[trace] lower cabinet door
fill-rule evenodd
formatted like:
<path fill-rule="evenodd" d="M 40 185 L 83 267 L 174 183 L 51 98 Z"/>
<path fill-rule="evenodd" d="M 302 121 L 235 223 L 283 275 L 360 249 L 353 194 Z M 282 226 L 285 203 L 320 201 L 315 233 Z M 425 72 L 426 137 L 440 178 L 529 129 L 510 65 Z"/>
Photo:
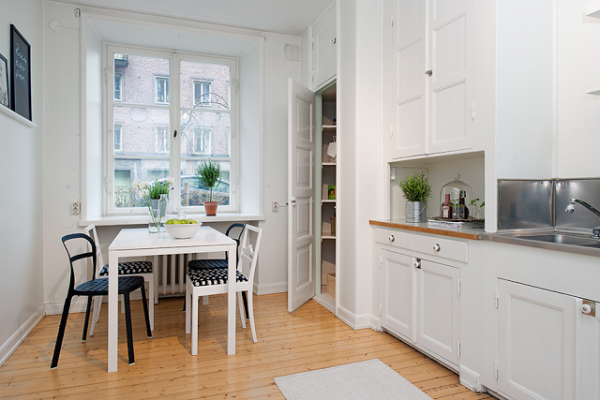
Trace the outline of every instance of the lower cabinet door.
<path fill-rule="evenodd" d="M 418 273 L 417 282 L 418 287 L 417 306 L 417 336 L 416 341 L 418 345 L 438 355 L 448 361 L 457 365 L 459 364 L 459 336 L 460 332 L 459 325 L 460 318 L 459 313 L 460 308 L 459 301 L 459 269 L 427 260 L 421 260 L 421 267 Z"/>
<path fill-rule="evenodd" d="M 498 285 L 500 297 L 498 312 L 498 392 L 514 399 L 585 399 L 593 397 L 582 397 L 581 389 L 577 389 L 578 373 L 578 349 L 581 345 L 582 329 L 581 299 L 558 293 L 500 279 Z M 594 362 L 598 364 L 597 342 Z M 584 317 L 594 320 L 591 324 L 598 322 L 592 317 Z M 598 341 L 597 335 L 594 341 Z"/>
<path fill-rule="evenodd" d="M 395 333 L 400 334 L 412 340 L 414 337 L 413 330 L 414 326 L 413 317 L 413 292 L 414 268 L 413 263 L 414 259 L 408 256 L 382 249 L 380 253 L 382 265 L 382 277 L 381 282 L 382 288 L 382 313 L 381 322 L 383 327 Z"/>

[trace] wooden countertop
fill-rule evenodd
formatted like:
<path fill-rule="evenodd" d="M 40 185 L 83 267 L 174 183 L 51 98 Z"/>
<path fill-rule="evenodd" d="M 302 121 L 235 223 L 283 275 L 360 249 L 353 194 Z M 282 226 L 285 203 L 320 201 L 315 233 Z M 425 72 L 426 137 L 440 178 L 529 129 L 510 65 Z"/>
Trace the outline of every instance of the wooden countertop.
<path fill-rule="evenodd" d="M 472 240 L 479 240 L 479 235 L 485 232 L 483 228 L 473 228 L 465 227 L 455 228 L 440 226 L 429 225 L 428 223 L 408 223 L 403 219 L 392 219 L 390 220 L 370 220 L 368 224 L 372 225 L 396 229 L 433 234 L 445 236 L 454 237 Z"/>

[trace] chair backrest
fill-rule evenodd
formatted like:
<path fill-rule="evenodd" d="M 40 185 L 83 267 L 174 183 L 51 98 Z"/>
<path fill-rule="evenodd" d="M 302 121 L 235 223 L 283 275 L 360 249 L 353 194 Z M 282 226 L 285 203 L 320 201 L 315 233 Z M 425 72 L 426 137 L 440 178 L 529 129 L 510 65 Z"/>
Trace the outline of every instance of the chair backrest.
<path fill-rule="evenodd" d="M 73 292 L 75 285 L 75 278 L 73 262 L 76 261 L 87 258 L 92 258 L 93 275 L 96 276 L 97 269 L 96 246 L 94 242 L 88 235 L 81 233 L 76 233 L 63 236 L 62 241 L 66 251 L 69 258 L 70 266 L 70 277 L 69 292 Z M 72 240 L 76 240 L 77 239 L 81 239 L 85 240 L 92 250 L 88 252 L 80 252 L 72 256 L 66 243 Z M 85 246 L 86 250 L 89 247 Z"/>
<path fill-rule="evenodd" d="M 102 253 L 101 251 L 99 239 L 95 225 L 91 224 L 85 228 L 88 236 L 90 236 L 96 245 L 96 249 L 95 253 L 98 264 L 101 267 L 93 274 L 94 278 L 99 278 L 98 274 L 100 273 L 100 269 L 105 265 L 103 259 Z"/>
<path fill-rule="evenodd" d="M 248 280 L 252 286 L 260 247 L 262 236 L 262 229 L 247 224 L 242 239 L 240 259 L 238 263 L 238 268 L 248 279 Z M 250 243 L 250 232 L 256 233 L 254 243 Z"/>
<path fill-rule="evenodd" d="M 227 232 L 226 230 L 226 235 L 231 237 L 232 239 L 236 241 L 237 245 L 236 254 L 236 266 L 238 262 L 239 264 L 239 250 L 242 234 L 243 234 L 245 229 L 245 225 L 241 223 L 234 223 L 228 227 Z M 230 232 L 236 228 L 240 228 L 239 234 L 237 234 L 237 238 L 234 236 L 230 236 Z M 228 255 L 226 252 L 226 259 L 228 259 Z"/>

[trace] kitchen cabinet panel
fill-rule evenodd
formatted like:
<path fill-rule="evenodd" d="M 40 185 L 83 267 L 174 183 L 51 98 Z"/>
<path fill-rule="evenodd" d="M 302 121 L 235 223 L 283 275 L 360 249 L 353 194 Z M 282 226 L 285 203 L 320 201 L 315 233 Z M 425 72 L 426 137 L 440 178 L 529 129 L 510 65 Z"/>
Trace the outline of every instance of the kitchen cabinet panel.
<path fill-rule="evenodd" d="M 382 326 L 394 332 L 402 335 L 410 339 L 414 338 L 413 305 L 413 287 L 414 275 L 413 258 L 397 253 L 384 250 L 381 251 L 382 273 L 382 316 L 381 320 Z"/>
<path fill-rule="evenodd" d="M 336 8 L 334 4 L 321 19 L 316 22 L 312 30 L 313 34 L 312 55 L 312 89 L 315 91 L 321 88 L 336 75 L 337 69 L 337 35 Z"/>

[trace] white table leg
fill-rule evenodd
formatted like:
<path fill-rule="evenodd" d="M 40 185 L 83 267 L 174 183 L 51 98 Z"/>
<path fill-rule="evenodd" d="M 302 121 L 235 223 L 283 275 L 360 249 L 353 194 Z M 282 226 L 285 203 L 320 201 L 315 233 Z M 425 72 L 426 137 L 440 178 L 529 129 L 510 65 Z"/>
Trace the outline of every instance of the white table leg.
<path fill-rule="evenodd" d="M 228 261 L 229 259 L 228 268 L 228 341 L 227 352 L 229 356 L 235 354 L 235 344 L 236 336 L 235 332 L 236 318 L 236 264 L 236 245 L 235 244 L 228 246 Z"/>
<path fill-rule="evenodd" d="M 117 372 L 118 348 L 118 268 L 118 255 L 114 252 L 109 251 L 109 271 L 108 320 L 108 372 Z"/>

